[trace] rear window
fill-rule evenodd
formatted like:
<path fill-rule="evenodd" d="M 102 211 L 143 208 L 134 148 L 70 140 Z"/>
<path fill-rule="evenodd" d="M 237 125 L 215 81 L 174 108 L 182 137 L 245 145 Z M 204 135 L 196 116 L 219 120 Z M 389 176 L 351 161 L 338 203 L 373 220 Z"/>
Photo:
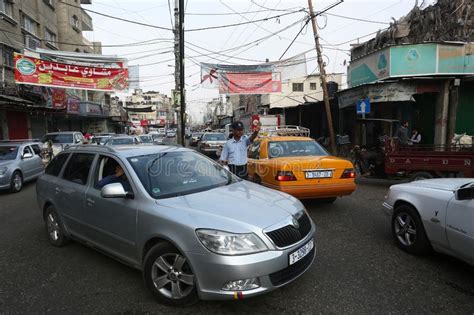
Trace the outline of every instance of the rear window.
<path fill-rule="evenodd" d="M 288 157 L 303 156 L 325 156 L 329 155 L 328 152 L 315 141 L 280 141 L 276 142 L 270 142 L 268 149 L 270 158 Z"/>
<path fill-rule="evenodd" d="M 69 144 L 74 143 L 73 136 L 73 134 L 47 134 L 42 138 L 41 142 L 45 142 L 50 141 L 55 144 Z"/>
<path fill-rule="evenodd" d="M 45 172 L 46 174 L 54 176 L 58 176 L 67 159 L 69 156 L 69 154 L 60 154 L 54 158 L 48 165 L 46 168 Z"/>
<path fill-rule="evenodd" d="M 67 180 L 78 184 L 85 185 L 87 181 L 92 164 L 95 156 L 94 154 L 80 153 L 74 153 L 67 165 L 65 169 L 63 174 L 63 178 Z"/>
<path fill-rule="evenodd" d="M 203 141 L 225 141 L 226 139 L 224 134 L 204 134 L 202 138 Z"/>

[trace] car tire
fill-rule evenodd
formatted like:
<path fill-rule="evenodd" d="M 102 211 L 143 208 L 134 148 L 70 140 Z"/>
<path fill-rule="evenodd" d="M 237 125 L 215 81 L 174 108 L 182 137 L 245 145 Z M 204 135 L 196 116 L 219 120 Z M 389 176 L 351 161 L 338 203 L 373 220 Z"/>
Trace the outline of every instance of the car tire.
<path fill-rule="evenodd" d="M 12 193 L 16 193 L 20 192 L 23 186 L 23 177 L 20 171 L 15 171 L 12 175 L 10 182 L 10 190 Z"/>
<path fill-rule="evenodd" d="M 49 206 L 45 211 L 44 216 L 45 226 L 49 242 L 54 246 L 59 247 L 64 246 L 71 241 L 65 232 L 64 227 L 58 214 L 53 206 Z"/>
<path fill-rule="evenodd" d="M 421 171 L 420 172 L 416 172 L 411 175 L 410 177 L 410 181 L 415 181 L 420 180 L 431 179 L 435 177 L 431 174 L 432 173 Z"/>
<path fill-rule="evenodd" d="M 157 244 L 151 248 L 145 256 L 143 268 L 143 276 L 146 286 L 160 303 L 176 306 L 185 306 L 195 304 L 198 300 L 195 277 L 189 262 L 175 247 L 168 243 L 163 242 Z"/>
<path fill-rule="evenodd" d="M 259 175 L 255 174 L 254 174 L 253 178 L 253 182 L 260 185 L 262 184 L 262 181 Z"/>
<path fill-rule="evenodd" d="M 410 205 L 400 205 L 395 208 L 392 218 L 391 225 L 392 235 L 396 244 L 403 250 L 411 254 L 418 255 L 423 255 L 431 252 L 431 245 L 428 238 L 427 238 L 425 230 L 418 212 Z"/>

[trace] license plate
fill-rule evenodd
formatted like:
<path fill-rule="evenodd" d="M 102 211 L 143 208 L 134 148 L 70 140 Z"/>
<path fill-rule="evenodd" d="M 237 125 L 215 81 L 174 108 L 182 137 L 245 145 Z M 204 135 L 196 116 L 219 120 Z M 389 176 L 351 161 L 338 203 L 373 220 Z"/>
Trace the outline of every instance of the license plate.
<path fill-rule="evenodd" d="M 305 175 L 306 179 L 323 178 L 332 178 L 333 176 L 333 171 L 309 171 L 305 173 Z"/>
<path fill-rule="evenodd" d="M 289 254 L 289 265 L 291 265 L 295 263 L 303 258 L 310 253 L 314 246 L 314 241 L 313 239 L 311 240 L 293 253 Z"/>

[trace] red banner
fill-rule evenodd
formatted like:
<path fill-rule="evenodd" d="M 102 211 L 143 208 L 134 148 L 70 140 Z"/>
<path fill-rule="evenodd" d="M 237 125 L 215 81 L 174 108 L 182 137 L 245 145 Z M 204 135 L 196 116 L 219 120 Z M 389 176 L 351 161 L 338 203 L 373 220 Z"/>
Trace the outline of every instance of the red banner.
<path fill-rule="evenodd" d="M 15 53 L 15 83 L 57 87 L 92 90 L 109 91 L 118 91 L 128 89 L 128 69 L 123 68 L 123 63 L 118 63 L 119 68 L 113 68 L 91 67 L 60 63 L 39 59 Z"/>
<path fill-rule="evenodd" d="M 270 72 L 263 72 L 261 73 L 222 73 L 219 82 L 219 93 L 224 94 L 259 94 L 276 93 L 281 92 L 281 82 L 280 73 Z"/>

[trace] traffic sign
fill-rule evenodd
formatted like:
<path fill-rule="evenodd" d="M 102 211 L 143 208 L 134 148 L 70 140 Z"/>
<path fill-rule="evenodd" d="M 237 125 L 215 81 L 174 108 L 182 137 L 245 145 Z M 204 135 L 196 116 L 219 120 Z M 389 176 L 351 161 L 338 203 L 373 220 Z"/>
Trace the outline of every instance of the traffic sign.
<path fill-rule="evenodd" d="M 356 110 L 357 114 L 369 114 L 371 111 L 371 106 L 370 101 L 367 97 L 367 99 L 359 100 L 357 100 L 356 105 Z"/>

